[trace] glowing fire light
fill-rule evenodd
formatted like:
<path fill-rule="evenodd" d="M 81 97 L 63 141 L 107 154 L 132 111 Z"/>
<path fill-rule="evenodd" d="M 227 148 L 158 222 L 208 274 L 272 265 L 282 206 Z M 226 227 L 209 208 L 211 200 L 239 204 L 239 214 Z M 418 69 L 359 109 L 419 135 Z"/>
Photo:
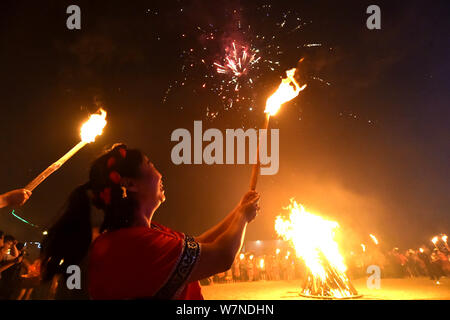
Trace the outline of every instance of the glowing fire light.
<path fill-rule="evenodd" d="M 282 79 L 282 81 L 277 90 L 267 99 L 266 103 L 266 107 L 264 112 L 270 116 L 275 115 L 283 104 L 293 99 L 298 96 L 299 92 L 305 89 L 307 85 L 306 84 L 300 87 L 294 77 L 296 71 L 296 67 L 287 71 L 286 72 L 287 77 Z"/>
<path fill-rule="evenodd" d="M 446 243 L 447 243 L 448 237 L 447 235 L 443 235 L 442 238 L 442 240 Z"/>
<path fill-rule="evenodd" d="M 361 244 L 362 250 L 364 253 L 366 250 L 366 248 L 364 244 Z"/>
<path fill-rule="evenodd" d="M 279 254 L 281 250 L 278 248 L 276 250 L 276 255 L 278 255 Z"/>
<path fill-rule="evenodd" d="M 268 129 L 270 117 L 276 114 L 281 107 L 281 105 L 293 99 L 298 96 L 299 92 L 306 88 L 306 84 L 300 87 L 294 77 L 296 71 L 296 67 L 292 69 L 286 71 L 287 77 L 282 79 L 282 81 L 277 90 L 267 99 L 266 104 L 265 111 L 266 115 L 265 122 L 263 129 Z M 259 144 L 258 142 L 257 155 L 257 162 L 253 165 L 251 177 L 250 182 L 250 190 L 255 190 L 260 167 L 259 154 Z"/>
<path fill-rule="evenodd" d="M 96 137 L 102 134 L 103 130 L 107 123 L 106 120 L 106 112 L 102 109 L 100 109 L 101 114 L 92 114 L 88 120 L 81 128 L 81 141 L 62 157 L 51 165 L 26 186 L 25 189 L 32 191 L 41 183 L 53 173 L 58 170 L 61 166 L 86 145 L 89 143 L 94 142 Z"/>
<path fill-rule="evenodd" d="M 260 259 L 259 264 L 260 269 L 264 269 L 265 262 L 264 259 Z"/>
<path fill-rule="evenodd" d="M 245 256 L 242 252 L 239 257 L 241 261 L 242 260 L 246 257 Z"/>
<path fill-rule="evenodd" d="M 431 241 L 432 241 L 435 246 L 438 241 L 438 236 L 434 236 L 436 237 L 433 237 Z"/>
<path fill-rule="evenodd" d="M 95 141 L 95 138 L 103 133 L 103 130 L 107 123 L 106 120 L 106 111 L 100 109 L 101 114 L 92 114 L 87 122 L 84 123 L 81 128 L 80 134 L 83 142 L 90 143 Z"/>
<path fill-rule="evenodd" d="M 370 236 L 375 244 L 378 245 L 379 243 L 376 237 L 372 234 L 370 234 Z"/>
<path fill-rule="evenodd" d="M 347 269 L 343 257 L 339 251 L 338 245 L 334 239 L 335 233 L 339 226 L 336 222 L 327 220 L 306 211 L 304 207 L 291 199 L 290 205 L 285 209 L 289 210 L 289 214 L 287 218 L 280 216 L 277 217 L 275 223 L 275 231 L 285 240 L 292 244 L 295 250 L 297 257 L 303 259 L 309 271 L 308 275 L 302 290 L 302 295 L 323 298 L 349 298 L 357 296 L 357 292 L 351 284 L 345 273 Z"/>

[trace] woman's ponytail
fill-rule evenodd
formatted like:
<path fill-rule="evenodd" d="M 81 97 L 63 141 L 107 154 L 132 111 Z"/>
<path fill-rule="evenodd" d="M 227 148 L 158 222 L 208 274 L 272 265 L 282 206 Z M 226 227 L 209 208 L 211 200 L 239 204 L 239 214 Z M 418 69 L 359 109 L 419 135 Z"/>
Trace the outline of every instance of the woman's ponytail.
<path fill-rule="evenodd" d="M 94 161 L 89 172 L 89 183 L 80 186 L 71 193 L 61 216 L 57 222 L 49 229 L 47 237 L 43 239 L 42 254 L 42 271 L 43 279 L 49 280 L 56 274 L 65 274 L 68 265 L 79 265 L 87 253 L 92 239 L 91 212 L 91 197 L 93 206 L 104 212 L 104 221 L 99 231 L 110 231 L 128 227 L 132 225 L 135 212 L 138 206 L 138 202 L 133 192 L 125 192 L 120 183 L 121 177 L 138 178 L 141 174 L 141 168 L 144 158 L 143 153 L 136 149 L 129 149 L 123 144 L 117 144 Z"/>
<path fill-rule="evenodd" d="M 86 255 L 92 239 L 91 216 L 91 206 L 88 191 L 90 188 L 90 183 L 86 183 L 73 190 L 64 208 L 62 216 L 58 220 L 48 231 L 48 235 L 44 239 L 42 245 L 42 275 L 44 280 L 51 280 L 55 274 L 65 274 L 68 265 L 79 265 Z"/>

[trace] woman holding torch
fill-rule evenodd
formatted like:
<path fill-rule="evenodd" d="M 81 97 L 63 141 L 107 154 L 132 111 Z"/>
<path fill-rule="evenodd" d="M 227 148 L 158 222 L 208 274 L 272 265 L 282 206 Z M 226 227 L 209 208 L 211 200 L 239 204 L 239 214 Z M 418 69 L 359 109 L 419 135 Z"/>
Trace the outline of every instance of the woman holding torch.
<path fill-rule="evenodd" d="M 57 274 L 65 274 L 68 265 L 79 265 L 89 250 L 88 269 L 89 294 L 94 299 L 203 299 L 199 280 L 229 269 L 241 248 L 247 224 L 255 218 L 258 208 L 259 195 L 254 191 L 247 192 L 236 207 L 219 224 L 197 237 L 192 237 L 170 229 L 152 221 L 153 215 L 165 198 L 161 175 L 146 156 L 138 149 L 129 149 L 120 143 L 95 160 L 90 170 L 89 181 L 75 189 L 70 196 L 64 213 L 54 226 L 50 228 L 43 244 L 43 277 L 48 280 Z M 90 211 L 91 204 L 104 212 L 104 220 L 101 229 L 101 233 L 91 245 L 92 233 Z"/>

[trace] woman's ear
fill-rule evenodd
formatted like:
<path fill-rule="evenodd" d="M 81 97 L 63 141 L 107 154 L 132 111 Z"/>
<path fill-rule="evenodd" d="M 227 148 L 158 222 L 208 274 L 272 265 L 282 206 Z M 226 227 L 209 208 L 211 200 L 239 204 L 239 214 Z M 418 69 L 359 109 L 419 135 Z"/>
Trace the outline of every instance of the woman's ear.
<path fill-rule="evenodd" d="M 133 192 L 137 192 L 137 186 L 133 178 L 127 178 L 125 177 L 121 179 L 121 185 L 125 187 L 128 191 Z"/>

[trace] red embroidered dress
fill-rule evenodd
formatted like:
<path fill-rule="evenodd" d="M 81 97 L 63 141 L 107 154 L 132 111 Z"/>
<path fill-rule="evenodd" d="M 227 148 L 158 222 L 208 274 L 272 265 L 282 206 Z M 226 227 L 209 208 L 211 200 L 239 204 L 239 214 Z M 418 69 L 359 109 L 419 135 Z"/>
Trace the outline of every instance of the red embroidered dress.
<path fill-rule="evenodd" d="M 189 276 L 198 260 L 200 253 L 200 245 L 194 238 L 172 230 L 159 224 L 152 222 L 152 227 L 132 227 L 104 233 L 99 236 L 92 244 L 89 256 L 89 293 L 93 299 L 158 299 L 203 300 L 200 286 L 198 281 L 186 283 Z"/>

